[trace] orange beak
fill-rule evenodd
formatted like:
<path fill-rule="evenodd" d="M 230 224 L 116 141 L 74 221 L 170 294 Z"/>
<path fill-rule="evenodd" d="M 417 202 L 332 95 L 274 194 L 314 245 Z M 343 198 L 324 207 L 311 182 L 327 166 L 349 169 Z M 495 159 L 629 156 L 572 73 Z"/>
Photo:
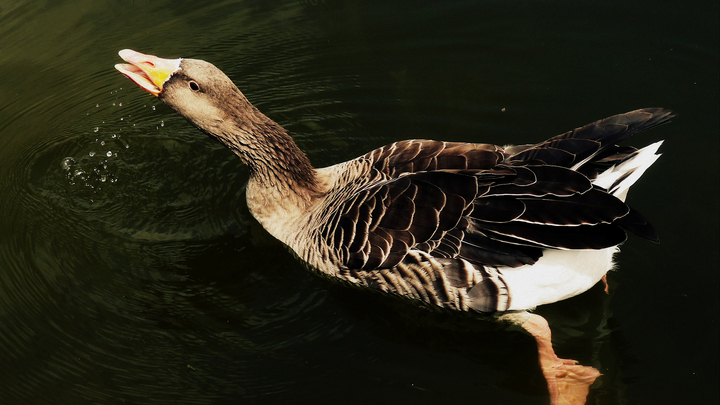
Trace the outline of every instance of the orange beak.
<path fill-rule="evenodd" d="M 152 94 L 157 97 L 162 92 L 164 83 L 180 68 L 181 58 L 175 59 L 165 59 L 150 55 L 143 54 L 129 49 L 124 49 L 119 52 L 119 56 L 130 64 L 116 64 L 115 68 L 120 72 L 132 80 L 141 87 Z"/>

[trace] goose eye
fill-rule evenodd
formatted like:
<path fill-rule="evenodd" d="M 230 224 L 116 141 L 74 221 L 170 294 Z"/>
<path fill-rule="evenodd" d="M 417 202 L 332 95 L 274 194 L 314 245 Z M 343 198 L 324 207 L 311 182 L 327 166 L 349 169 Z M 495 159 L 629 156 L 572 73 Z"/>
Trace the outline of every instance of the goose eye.
<path fill-rule="evenodd" d="M 194 91 L 199 91 L 200 89 L 199 85 L 194 81 L 190 81 L 189 83 L 189 87 Z"/>

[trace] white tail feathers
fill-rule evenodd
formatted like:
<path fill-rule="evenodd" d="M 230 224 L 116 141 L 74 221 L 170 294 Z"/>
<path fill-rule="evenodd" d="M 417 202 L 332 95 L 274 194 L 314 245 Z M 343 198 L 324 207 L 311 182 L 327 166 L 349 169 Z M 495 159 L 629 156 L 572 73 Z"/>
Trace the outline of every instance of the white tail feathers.
<path fill-rule="evenodd" d="M 599 175 L 593 182 L 594 185 L 601 187 L 605 189 L 620 200 L 625 201 L 628 190 L 660 156 L 657 152 L 663 141 L 659 141 L 637 151 L 632 157 L 618 165 L 615 165 Z"/>

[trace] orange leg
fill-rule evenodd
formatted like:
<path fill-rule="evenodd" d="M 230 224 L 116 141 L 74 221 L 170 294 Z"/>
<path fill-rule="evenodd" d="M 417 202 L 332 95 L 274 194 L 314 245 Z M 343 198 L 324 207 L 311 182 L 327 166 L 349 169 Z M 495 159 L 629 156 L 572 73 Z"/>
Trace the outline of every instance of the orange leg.
<path fill-rule="evenodd" d="M 547 381 L 552 405 L 585 405 L 589 388 L 600 375 L 599 371 L 592 367 L 579 365 L 575 360 L 560 359 L 555 353 L 552 347 L 550 328 L 546 320 L 541 316 L 530 313 L 528 318 L 520 326 L 530 333 L 536 340 L 538 348 L 540 366 Z"/>
<path fill-rule="evenodd" d="M 607 280 L 607 274 L 604 274 L 601 279 L 604 285 L 604 290 L 606 294 L 609 294 L 609 286 Z"/>

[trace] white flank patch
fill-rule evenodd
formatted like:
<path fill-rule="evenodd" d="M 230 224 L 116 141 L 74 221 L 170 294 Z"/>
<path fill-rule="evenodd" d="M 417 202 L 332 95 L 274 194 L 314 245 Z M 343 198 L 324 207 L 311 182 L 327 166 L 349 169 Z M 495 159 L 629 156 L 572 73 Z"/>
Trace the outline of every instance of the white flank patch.
<path fill-rule="evenodd" d="M 523 266 L 516 268 L 499 268 L 502 276 L 507 285 L 511 298 L 510 310 L 519 310 L 535 308 L 540 305 L 556 302 L 581 294 L 594 286 L 613 265 L 612 257 L 619 250 L 617 246 L 599 250 L 545 250 L 543 255 L 535 264 Z"/>

